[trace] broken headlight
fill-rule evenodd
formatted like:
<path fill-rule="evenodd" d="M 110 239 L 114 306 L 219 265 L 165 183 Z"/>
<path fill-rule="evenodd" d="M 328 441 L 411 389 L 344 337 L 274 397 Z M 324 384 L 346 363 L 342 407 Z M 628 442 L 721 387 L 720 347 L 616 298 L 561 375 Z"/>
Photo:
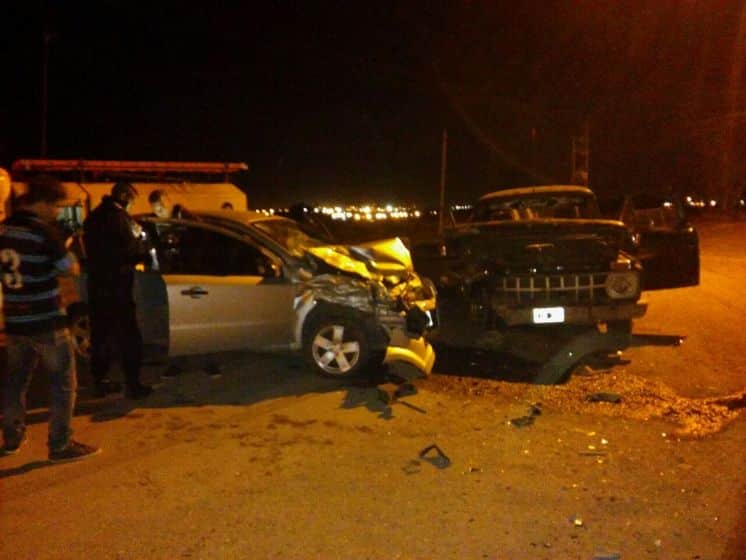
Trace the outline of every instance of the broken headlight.
<path fill-rule="evenodd" d="M 635 272 L 630 271 L 628 272 L 612 272 L 608 274 L 605 284 L 605 289 L 608 295 L 612 299 L 630 299 L 636 297 L 639 293 L 640 286 L 639 275 Z"/>
<path fill-rule="evenodd" d="M 432 326 L 433 322 L 431 316 L 414 305 L 406 312 L 406 330 L 418 336 L 422 336 L 428 327 Z"/>

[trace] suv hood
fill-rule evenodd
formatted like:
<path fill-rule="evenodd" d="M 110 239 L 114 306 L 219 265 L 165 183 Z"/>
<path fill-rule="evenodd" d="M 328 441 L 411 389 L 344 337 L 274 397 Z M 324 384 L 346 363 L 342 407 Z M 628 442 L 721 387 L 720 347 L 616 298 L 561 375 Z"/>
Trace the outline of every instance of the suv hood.
<path fill-rule="evenodd" d="M 409 278 L 414 272 L 410 252 L 399 237 L 385 240 L 353 245 L 332 245 L 315 247 L 308 249 L 309 253 L 326 264 L 340 271 L 358 276 L 365 279 L 397 284 L 402 280 Z"/>

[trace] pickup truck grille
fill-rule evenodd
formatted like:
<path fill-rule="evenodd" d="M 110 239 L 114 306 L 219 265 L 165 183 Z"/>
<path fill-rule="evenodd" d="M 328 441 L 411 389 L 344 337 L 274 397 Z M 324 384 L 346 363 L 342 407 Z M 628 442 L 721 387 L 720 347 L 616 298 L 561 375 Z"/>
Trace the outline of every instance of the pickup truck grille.
<path fill-rule="evenodd" d="M 530 305 L 559 304 L 563 305 L 594 304 L 608 302 L 609 298 L 605 289 L 605 282 L 607 273 L 590 273 L 510 276 L 498 280 L 496 288 L 497 295 L 501 302 L 509 304 Z"/>

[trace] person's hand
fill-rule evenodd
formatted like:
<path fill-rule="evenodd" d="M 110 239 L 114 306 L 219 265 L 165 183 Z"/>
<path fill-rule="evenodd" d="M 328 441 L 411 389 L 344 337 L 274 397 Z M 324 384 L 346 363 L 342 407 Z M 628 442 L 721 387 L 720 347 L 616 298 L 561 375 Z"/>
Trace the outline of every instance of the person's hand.
<path fill-rule="evenodd" d="M 143 229 L 140 225 L 139 223 L 133 221 L 131 226 L 132 232 L 135 238 L 140 239 L 144 239 L 144 233 Z"/>

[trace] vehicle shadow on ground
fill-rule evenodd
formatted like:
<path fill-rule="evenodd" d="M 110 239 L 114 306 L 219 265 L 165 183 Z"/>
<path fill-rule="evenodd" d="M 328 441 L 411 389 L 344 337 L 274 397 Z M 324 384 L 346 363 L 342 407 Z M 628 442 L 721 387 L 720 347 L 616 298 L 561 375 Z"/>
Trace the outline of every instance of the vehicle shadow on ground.
<path fill-rule="evenodd" d="M 221 405 L 235 406 L 251 404 L 282 397 L 337 391 L 346 387 L 342 380 L 321 378 L 300 357 L 293 354 L 270 354 L 243 352 L 232 352 L 212 356 L 210 362 L 219 366 L 220 375 L 209 374 L 202 366 L 207 361 L 201 356 L 182 364 L 185 370 L 173 378 L 163 378 L 160 374 L 167 369 L 165 364 L 148 364 L 142 369 L 141 382 L 154 385 L 153 395 L 137 400 L 124 398 L 120 392 L 103 398 L 93 397 L 91 376 L 85 368 L 78 368 L 78 396 L 75 409 L 75 416 L 90 416 L 93 422 L 103 422 L 123 417 L 136 409 L 190 407 Z M 28 395 L 28 413 L 26 419 L 27 424 L 48 422 L 48 384 L 44 376 L 34 376 Z M 111 380 L 119 382 L 123 380 L 121 372 L 115 365 L 111 373 Z"/>
<path fill-rule="evenodd" d="M 175 377 L 165 378 L 159 375 L 167 369 L 166 364 L 147 364 L 142 371 L 142 382 L 154 385 L 154 394 L 139 400 L 126 399 L 119 393 L 96 399 L 92 393 L 92 380 L 86 368 L 79 368 L 78 398 L 75 409 L 75 416 L 90 416 L 91 422 L 105 422 L 120 419 L 139 409 L 194 408 L 212 406 L 233 406 L 250 405 L 284 397 L 299 397 L 316 393 L 341 392 L 340 409 L 364 408 L 381 418 L 388 419 L 393 417 L 390 405 L 379 389 L 379 385 L 387 383 L 397 386 L 420 375 L 414 368 L 398 367 L 384 368 L 355 379 L 330 379 L 319 376 L 299 355 L 243 352 L 231 352 L 208 357 L 199 356 L 181 363 L 183 371 Z M 47 423 L 49 417 L 48 404 L 48 389 L 46 380 L 34 378 L 29 395 L 29 412 L 26 419 L 27 424 Z M 214 363 L 220 367 L 221 375 L 210 375 L 204 366 Z M 112 381 L 121 381 L 123 376 L 116 365 L 111 374 Z"/>
<path fill-rule="evenodd" d="M 507 352 L 488 350 L 476 347 L 454 346 L 439 343 L 436 347 L 436 362 L 433 371 L 441 375 L 463 376 L 522 383 L 531 383 L 535 377 L 540 366 L 535 363 L 529 362 Z"/>
<path fill-rule="evenodd" d="M 218 364 L 223 374 L 218 377 L 209 375 L 201 366 L 208 361 L 203 357 L 196 357 L 176 378 L 162 379 L 159 374 L 166 369 L 165 364 L 149 365 L 143 369 L 143 381 L 155 385 L 154 394 L 142 400 L 125 399 L 120 394 L 94 399 L 91 390 L 91 377 L 83 367 L 79 372 L 79 388 L 75 416 L 90 416 L 93 422 L 105 422 L 126 416 L 135 409 L 248 405 L 277 398 L 340 391 L 344 393 L 340 407 L 347 409 L 363 407 L 384 420 L 392 418 L 392 395 L 381 394 L 380 385 L 388 382 L 398 386 L 418 376 L 413 370 L 383 370 L 361 379 L 329 379 L 318 376 L 298 355 L 233 352 L 212 356 L 210 361 Z M 437 343 L 434 374 L 480 378 L 519 383 L 535 383 L 543 364 L 528 361 L 506 352 Z M 43 376 L 35 376 L 28 396 L 27 424 L 48 422 L 48 385 Z M 630 346 L 659 345 L 678 345 L 683 339 L 681 335 L 634 334 Z M 568 371 L 587 360 L 603 360 L 606 366 L 620 364 L 620 358 L 611 352 L 595 351 L 579 355 Z M 112 377 L 119 380 L 116 369 Z"/>

